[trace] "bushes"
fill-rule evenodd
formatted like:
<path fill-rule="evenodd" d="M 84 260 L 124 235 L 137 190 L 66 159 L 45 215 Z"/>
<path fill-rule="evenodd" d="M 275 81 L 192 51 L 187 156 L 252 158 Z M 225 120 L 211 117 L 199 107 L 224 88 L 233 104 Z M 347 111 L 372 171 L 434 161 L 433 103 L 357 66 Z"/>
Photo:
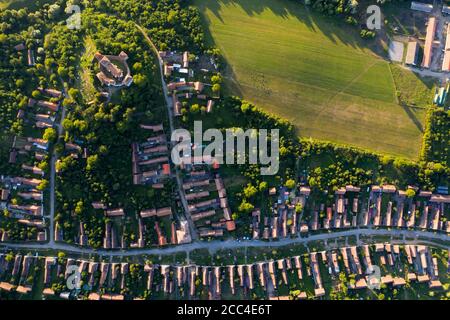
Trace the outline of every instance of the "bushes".
<path fill-rule="evenodd" d="M 353 8 L 357 6 L 357 2 L 352 0 L 348 1 L 344 0 L 313 0 L 309 3 L 312 3 L 312 7 L 316 10 L 320 12 L 324 13 L 328 15 L 339 15 L 345 13 L 353 13 Z"/>
<path fill-rule="evenodd" d="M 375 37 L 376 33 L 374 31 L 366 30 L 368 29 L 364 29 L 360 31 L 360 34 L 361 38 L 366 39 L 373 39 Z"/>
<path fill-rule="evenodd" d="M 354 17 L 350 16 L 348 16 L 345 21 L 346 21 L 347 24 L 354 25 L 354 26 L 357 25 L 357 21 Z"/>
<path fill-rule="evenodd" d="M 306 6 L 311 4 L 313 9 L 329 16 L 336 15 L 340 16 L 345 17 L 344 21 L 350 25 L 355 26 L 359 23 L 355 17 L 358 13 L 358 8 L 359 4 L 357 0 L 309 0 L 305 2 Z M 371 39 L 375 37 L 376 33 L 372 31 L 365 29 L 361 29 L 360 34 L 361 38 L 366 39 Z"/>
<path fill-rule="evenodd" d="M 450 166 L 450 111 L 445 111 L 441 108 L 433 107 L 428 111 L 426 120 L 424 138 L 421 153 L 421 159 L 428 162 L 439 162 L 446 166 Z"/>

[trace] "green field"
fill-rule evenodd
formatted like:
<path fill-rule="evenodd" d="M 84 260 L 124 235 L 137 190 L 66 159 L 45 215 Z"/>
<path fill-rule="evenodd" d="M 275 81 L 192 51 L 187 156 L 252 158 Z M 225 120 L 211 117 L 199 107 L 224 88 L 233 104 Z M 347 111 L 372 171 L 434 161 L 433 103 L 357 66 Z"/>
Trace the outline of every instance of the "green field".
<path fill-rule="evenodd" d="M 408 78 L 397 89 L 389 64 L 366 47 L 354 28 L 327 17 L 312 13 L 300 2 L 281 0 L 194 0 L 201 13 L 208 32 L 207 37 L 210 44 L 218 47 L 226 59 L 228 67 L 224 75 L 227 80 L 227 87 L 232 93 L 243 97 L 266 109 L 291 121 L 298 129 L 299 135 L 355 145 L 380 152 L 417 159 L 421 143 L 423 122 L 425 117 L 425 109 L 399 106 L 396 90 L 412 88 L 422 93 L 430 89 L 419 79 L 408 71 Z M 417 100 L 408 93 L 408 100 Z"/>
<path fill-rule="evenodd" d="M 17 10 L 25 7 L 32 11 L 36 9 L 42 4 L 50 2 L 50 0 L 0 0 L 0 10 L 7 9 L 13 9 Z"/>

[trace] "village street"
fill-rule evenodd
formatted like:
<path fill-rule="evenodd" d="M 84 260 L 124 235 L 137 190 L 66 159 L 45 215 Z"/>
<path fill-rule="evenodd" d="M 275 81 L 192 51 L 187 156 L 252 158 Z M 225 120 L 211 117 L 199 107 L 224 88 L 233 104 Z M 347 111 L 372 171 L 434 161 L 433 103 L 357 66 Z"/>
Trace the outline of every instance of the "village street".
<path fill-rule="evenodd" d="M 55 206 L 55 189 L 56 171 L 55 164 L 56 166 L 57 155 L 54 149 L 51 157 L 50 170 L 51 170 L 50 175 L 50 206 L 49 229 L 49 235 L 47 236 L 49 239 L 49 246 L 54 245 L 54 235 L 55 237 L 54 228 Z M 61 107 L 62 111 L 59 123 L 56 124 L 57 128 L 58 136 L 59 138 L 63 132 L 63 128 L 62 124 L 65 118 L 66 114 L 66 109 Z M 66 88 L 62 85 L 63 89 L 64 97 L 67 97 L 68 95 Z M 60 79 L 60 82 L 63 83 L 62 79 Z"/>
<path fill-rule="evenodd" d="M 164 96 L 168 112 L 170 129 L 170 136 L 174 130 L 173 117 L 174 119 L 173 110 L 173 104 L 172 100 L 169 95 L 166 82 L 164 78 L 163 65 L 163 60 L 160 55 L 156 47 L 148 35 L 143 28 L 139 24 L 135 24 L 140 31 L 143 35 L 147 42 L 153 50 L 157 57 L 160 71 L 161 81 Z M 179 169 L 175 168 L 175 174 L 177 182 L 178 192 L 180 196 L 180 200 L 183 206 L 184 212 L 190 228 L 190 233 L 192 240 L 198 240 L 198 235 L 196 229 L 189 213 L 188 204 L 186 199 L 185 194 L 182 188 L 182 181 L 180 175 Z"/>
<path fill-rule="evenodd" d="M 219 250 L 260 247 L 270 247 L 272 248 L 298 244 L 306 244 L 313 241 L 328 241 L 344 237 L 356 236 L 359 240 L 359 236 L 369 236 L 402 237 L 402 239 L 396 239 L 390 240 L 390 243 L 423 244 L 427 244 L 446 249 L 450 249 L 449 241 L 450 237 L 444 234 L 439 234 L 425 231 L 399 230 L 367 229 L 353 229 L 350 230 L 312 235 L 308 237 L 286 238 L 278 241 L 244 240 L 232 240 L 196 241 L 188 244 L 184 244 L 166 248 L 140 249 L 118 250 L 114 251 L 99 249 L 101 250 L 90 249 L 62 243 L 44 244 L 24 244 L 0 243 L 0 248 L 11 249 L 38 250 L 59 250 L 76 254 L 97 255 L 113 257 L 127 257 L 145 255 L 170 255 L 183 252 L 187 253 L 199 249 L 206 249 L 213 253 Z M 440 242 L 446 242 L 445 245 Z"/>

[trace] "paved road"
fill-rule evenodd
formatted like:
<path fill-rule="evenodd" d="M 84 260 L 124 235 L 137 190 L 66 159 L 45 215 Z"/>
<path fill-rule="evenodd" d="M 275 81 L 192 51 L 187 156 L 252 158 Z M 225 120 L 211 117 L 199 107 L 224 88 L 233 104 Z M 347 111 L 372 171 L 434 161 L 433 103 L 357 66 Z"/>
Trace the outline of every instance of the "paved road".
<path fill-rule="evenodd" d="M 402 68 L 406 69 L 418 74 L 423 77 L 431 77 L 439 79 L 443 83 L 447 81 L 450 77 L 450 73 L 448 72 L 440 72 L 432 71 L 428 69 L 422 69 L 415 67 L 401 65 Z"/>
<path fill-rule="evenodd" d="M 160 55 L 156 47 L 148 35 L 144 28 L 137 24 L 135 24 L 142 34 L 155 53 L 158 59 L 159 66 L 162 86 L 164 96 L 169 117 L 170 131 L 171 135 L 174 130 L 173 117 L 174 119 L 173 110 L 173 102 L 169 94 L 164 76 L 163 67 L 163 60 Z M 187 200 L 186 200 L 184 191 L 182 188 L 182 181 L 179 170 L 178 168 L 175 168 L 175 176 L 177 181 L 178 191 L 180 195 L 180 199 L 182 204 L 185 211 L 185 216 L 188 222 L 190 230 L 192 240 L 198 240 L 198 235 L 194 223 L 189 212 Z"/>
<path fill-rule="evenodd" d="M 408 242 L 412 244 L 417 243 L 423 243 L 439 247 L 446 249 L 450 249 L 450 238 L 448 235 L 429 232 L 423 232 L 407 230 L 362 229 L 352 229 L 343 231 L 311 235 L 305 238 L 287 238 L 276 241 L 269 242 L 258 240 L 248 240 L 244 241 L 234 240 L 230 240 L 222 241 L 218 240 L 210 241 L 200 241 L 164 248 L 135 249 L 123 250 L 97 250 L 89 248 L 84 248 L 63 243 L 43 244 L 24 244 L 0 243 L 0 248 L 16 249 L 45 250 L 49 249 L 58 250 L 79 254 L 88 254 L 116 257 L 122 257 L 146 255 L 171 255 L 175 253 L 183 252 L 187 253 L 197 249 L 207 249 L 211 253 L 221 249 L 232 249 L 252 247 L 280 247 L 295 244 L 306 244 L 312 241 L 337 239 L 336 238 L 352 236 L 389 236 L 403 237 L 403 240 L 393 240 L 392 243 L 401 243 Z M 406 241 L 406 237 L 413 240 Z"/>

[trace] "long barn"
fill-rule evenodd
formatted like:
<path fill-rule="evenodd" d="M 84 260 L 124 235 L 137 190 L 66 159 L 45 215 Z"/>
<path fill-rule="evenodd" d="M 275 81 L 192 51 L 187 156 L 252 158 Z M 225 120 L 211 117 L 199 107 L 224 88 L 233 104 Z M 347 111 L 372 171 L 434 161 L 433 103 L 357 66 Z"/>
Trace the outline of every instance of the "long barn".
<path fill-rule="evenodd" d="M 432 53 L 433 42 L 434 40 L 436 28 L 436 18 L 434 17 L 430 17 L 428 21 L 427 31 L 426 36 L 424 51 L 423 59 L 422 63 L 422 67 L 427 68 L 429 68 L 431 63 Z"/>

